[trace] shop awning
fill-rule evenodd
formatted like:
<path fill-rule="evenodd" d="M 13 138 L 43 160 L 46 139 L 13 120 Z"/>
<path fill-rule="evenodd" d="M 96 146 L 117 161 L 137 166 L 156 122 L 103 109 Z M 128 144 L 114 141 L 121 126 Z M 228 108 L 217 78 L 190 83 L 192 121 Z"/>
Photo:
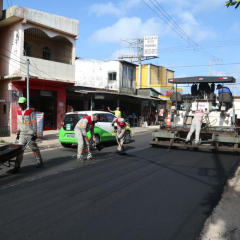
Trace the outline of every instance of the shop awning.
<path fill-rule="evenodd" d="M 84 94 L 108 94 L 118 96 L 123 96 L 135 98 L 144 100 L 159 101 L 165 101 L 170 100 L 165 97 L 148 97 L 136 95 L 133 95 L 124 93 L 120 93 L 116 91 L 110 91 L 112 90 L 106 91 L 105 91 L 97 89 L 87 89 L 85 88 L 81 89 L 73 87 L 67 88 L 68 91 L 73 92 L 78 92 Z"/>

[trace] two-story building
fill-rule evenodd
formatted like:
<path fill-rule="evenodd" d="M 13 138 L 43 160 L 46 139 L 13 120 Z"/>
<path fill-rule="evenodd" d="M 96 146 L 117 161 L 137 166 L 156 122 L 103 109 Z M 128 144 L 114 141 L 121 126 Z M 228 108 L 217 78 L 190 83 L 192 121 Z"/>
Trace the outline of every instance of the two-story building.
<path fill-rule="evenodd" d="M 59 128 L 66 110 L 66 87 L 75 85 L 75 42 L 78 36 L 79 22 L 73 19 L 17 6 L 12 6 L 2 12 L 2 18 L 0 21 L 0 30 L 1 34 L 0 43 L 0 98 L 6 101 L 0 104 L 0 114 L 4 113 L 0 121 L 0 129 L 5 129 L 10 127 L 12 132 L 16 132 L 17 123 L 16 114 L 18 107 L 17 101 L 20 96 L 26 96 L 26 82 L 28 70 L 27 67 L 27 60 L 30 61 L 29 69 L 30 81 L 30 105 L 35 111 L 44 112 L 44 130 Z"/>
<path fill-rule="evenodd" d="M 111 109 L 115 109 L 118 106 L 128 113 L 134 112 L 134 108 L 141 108 L 140 104 L 132 99 L 136 94 L 135 80 L 136 78 L 136 65 L 127 61 L 119 60 L 105 60 L 87 59 L 77 58 L 75 62 L 76 69 L 75 76 L 76 76 L 75 87 L 68 88 L 69 92 L 67 92 L 67 105 L 71 105 L 74 110 L 86 110 L 90 109 L 107 110 L 108 105 Z M 130 100 L 132 100 L 132 104 L 128 104 Z"/>
<path fill-rule="evenodd" d="M 139 75 L 139 67 L 137 67 L 136 72 L 136 77 L 137 75 L 136 82 L 136 87 L 137 89 L 148 88 L 152 88 L 154 89 L 163 95 L 167 96 L 167 97 L 171 96 L 172 92 L 174 89 L 172 84 L 168 82 L 168 79 L 174 78 L 174 71 L 170 70 L 163 66 L 159 66 L 152 64 L 142 64 L 140 70 L 140 78 Z M 182 92 L 184 90 L 179 88 L 178 87 L 178 91 Z"/>

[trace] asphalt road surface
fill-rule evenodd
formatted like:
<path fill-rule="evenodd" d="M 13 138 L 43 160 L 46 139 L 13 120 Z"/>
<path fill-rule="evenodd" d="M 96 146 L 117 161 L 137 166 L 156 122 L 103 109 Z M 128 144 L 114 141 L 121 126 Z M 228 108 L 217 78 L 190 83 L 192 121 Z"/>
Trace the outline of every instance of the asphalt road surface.
<path fill-rule="evenodd" d="M 172 150 L 169 154 L 165 149 L 149 147 L 148 142 L 152 139 L 150 134 L 134 136 L 134 141 L 127 146 L 128 156 L 122 156 L 115 154 L 116 145 L 109 145 L 101 152 L 94 152 L 95 159 L 80 165 L 76 160 L 76 148 L 66 149 L 60 148 L 52 150 L 42 151 L 45 162 L 44 168 L 35 170 L 32 154 L 26 154 L 21 172 L 14 176 L 5 176 L 6 168 L 0 168 L 0 239 L 42 239 L 114 240 L 118 239 L 125 240 L 155 240 L 182 239 L 191 240 L 199 237 L 205 221 L 220 199 L 223 188 L 227 180 L 234 172 L 239 164 L 239 156 L 231 155 L 178 150 Z"/>

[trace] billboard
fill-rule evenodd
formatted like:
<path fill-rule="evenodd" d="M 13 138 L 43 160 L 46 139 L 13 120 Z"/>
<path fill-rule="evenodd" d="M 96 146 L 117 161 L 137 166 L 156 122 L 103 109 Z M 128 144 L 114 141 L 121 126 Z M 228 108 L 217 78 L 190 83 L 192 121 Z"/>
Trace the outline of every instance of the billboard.
<path fill-rule="evenodd" d="M 144 37 L 144 57 L 157 57 L 158 55 L 158 36 L 148 36 Z"/>
<path fill-rule="evenodd" d="M 35 115 L 36 113 L 37 128 L 37 135 L 38 137 L 42 137 L 43 136 L 43 132 L 44 118 L 44 113 L 42 112 L 36 112 Z"/>

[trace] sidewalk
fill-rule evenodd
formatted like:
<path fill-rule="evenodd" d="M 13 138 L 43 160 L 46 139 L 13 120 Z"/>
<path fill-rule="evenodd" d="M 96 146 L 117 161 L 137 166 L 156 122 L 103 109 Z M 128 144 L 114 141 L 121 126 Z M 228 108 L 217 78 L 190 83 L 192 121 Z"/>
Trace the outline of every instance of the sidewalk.
<path fill-rule="evenodd" d="M 59 130 L 50 130 L 48 131 L 44 131 L 43 135 L 43 139 L 37 139 L 37 142 L 40 149 L 54 148 L 62 146 L 61 145 L 58 140 L 59 134 Z M 143 133 L 151 132 L 159 128 L 159 126 L 150 126 L 146 128 L 142 127 L 133 127 L 132 130 L 132 136 Z M 0 138 L 0 146 L 3 145 L 5 145 L 7 143 L 13 143 L 15 140 L 17 135 L 13 134 L 9 137 L 4 137 Z"/>
<path fill-rule="evenodd" d="M 218 205 L 214 210 L 210 217 L 207 220 L 205 224 L 204 231 L 203 229 L 201 240 L 229 240 L 240 239 L 240 167 L 239 167 L 234 177 L 228 181 L 223 193 L 222 198 Z"/>

